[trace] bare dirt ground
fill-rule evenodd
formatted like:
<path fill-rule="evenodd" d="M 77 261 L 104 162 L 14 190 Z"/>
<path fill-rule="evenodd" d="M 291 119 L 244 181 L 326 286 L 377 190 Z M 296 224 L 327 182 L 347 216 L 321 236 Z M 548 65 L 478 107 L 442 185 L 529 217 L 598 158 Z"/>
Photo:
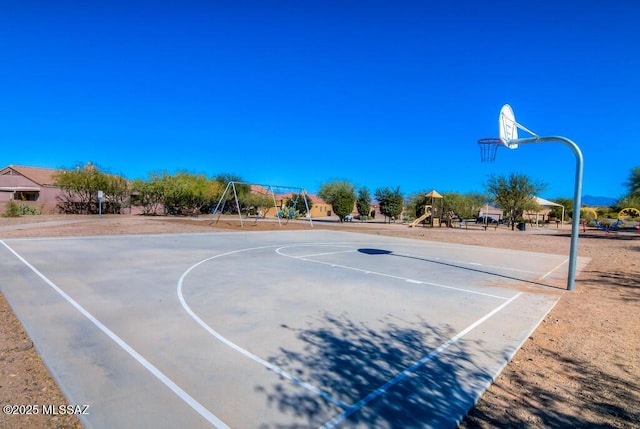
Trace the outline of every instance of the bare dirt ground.
<path fill-rule="evenodd" d="M 561 299 L 461 424 L 459 428 L 552 428 L 567 427 L 600 428 L 640 428 L 640 317 L 638 313 L 640 301 L 640 235 L 636 229 L 614 233 L 592 230 L 580 233 L 579 254 L 592 259 L 577 279 L 574 292 L 563 292 Z M 225 219 L 211 226 L 204 220 L 117 216 L 100 218 L 93 216 L 33 216 L 17 218 L 0 218 L 0 238 L 84 235 L 173 233 L 308 229 L 310 225 L 293 221 L 280 226 L 275 222 L 246 222 L 241 229 L 237 219 Z M 67 405 L 66 401 L 40 359 L 38 354 L 5 300 L 0 293 L 0 403 L 21 405 L 36 404 Z M 313 227 L 356 231 L 365 233 L 561 254 L 569 253 L 570 230 L 530 228 L 526 231 L 512 231 L 503 227 L 492 229 L 409 228 L 403 225 L 315 222 Z M 0 428 L 79 428 L 81 424 L 73 416 L 20 416 L 0 414 Z"/>

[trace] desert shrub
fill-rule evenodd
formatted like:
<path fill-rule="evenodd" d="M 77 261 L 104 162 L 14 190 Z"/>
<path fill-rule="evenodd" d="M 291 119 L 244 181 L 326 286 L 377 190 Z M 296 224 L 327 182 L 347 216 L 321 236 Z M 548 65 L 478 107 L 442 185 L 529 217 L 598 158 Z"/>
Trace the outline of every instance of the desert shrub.
<path fill-rule="evenodd" d="M 598 207 L 596 210 L 597 213 L 599 218 L 615 218 L 617 215 L 617 213 L 614 213 L 612 209 L 609 207 Z"/>
<path fill-rule="evenodd" d="M 7 204 L 5 208 L 5 212 L 4 212 L 3 216 L 8 217 L 16 217 L 20 216 L 19 210 L 19 206 L 15 201 L 11 200 Z"/>
<path fill-rule="evenodd" d="M 41 210 L 36 207 L 30 205 L 24 204 L 19 204 L 12 200 L 7 203 L 3 217 L 18 217 L 24 215 L 41 215 Z"/>
<path fill-rule="evenodd" d="M 38 215 L 42 214 L 40 209 L 34 206 L 25 204 L 21 204 L 20 206 L 19 204 L 19 214 L 22 215 Z"/>

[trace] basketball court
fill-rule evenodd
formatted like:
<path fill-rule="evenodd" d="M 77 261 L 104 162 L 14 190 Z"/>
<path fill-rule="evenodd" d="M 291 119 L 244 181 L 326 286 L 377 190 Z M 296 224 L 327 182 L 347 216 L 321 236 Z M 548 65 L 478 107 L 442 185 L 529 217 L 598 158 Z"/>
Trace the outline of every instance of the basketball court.
<path fill-rule="evenodd" d="M 79 416 L 86 428 L 139 427 L 230 427 L 234 428 L 321 427 L 455 427 L 558 300 L 566 283 L 568 259 L 565 255 L 552 255 L 331 231 L 298 231 L 63 238 L 9 239 L 0 241 L 0 264 L 3 274 L 2 290 L 71 405 L 89 405 L 88 415 Z M 578 271 L 588 262 L 578 257 Z"/>

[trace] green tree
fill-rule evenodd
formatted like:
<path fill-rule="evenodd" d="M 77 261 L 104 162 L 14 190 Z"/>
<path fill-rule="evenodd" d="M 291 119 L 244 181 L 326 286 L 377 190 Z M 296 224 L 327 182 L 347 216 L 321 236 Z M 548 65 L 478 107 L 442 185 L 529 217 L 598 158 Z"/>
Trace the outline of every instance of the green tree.
<path fill-rule="evenodd" d="M 366 187 L 361 187 L 358 191 L 356 205 L 357 211 L 360 216 L 360 220 L 366 220 L 370 214 L 371 206 L 371 197 L 369 191 Z"/>
<path fill-rule="evenodd" d="M 557 198 L 552 201 L 562 206 L 563 207 L 556 206 L 552 207 L 550 214 L 554 216 L 557 220 L 562 220 L 563 210 L 564 209 L 565 220 L 569 220 L 567 218 L 573 218 L 573 198 Z"/>
<path fill-rule="evenodd" d="M 248 210 L 249 214 L 259 214 L 264 215 L 270 208 L 274 208 L 274 202 L 273 197 L 270 193 L 267 194 L 254 191 L 246 195 L 243 202 L 246 206 L 246 210 Z"/>
<path fill-rule="evenodd" d="M 461 219 L 469 219 L 477 216 L 481 208 L 486 205 L 489 198 L 488 196 L 480 193 L 472 193 L 462 194 L 451 192 L 453 193 L 443 193 L 444 201 L 444 213 L 452 213 L 451 217 L 456 216 Z"/>
<path fill-rule="evenodd" d="M 220 183 L 225 186 L 230 182 L 243 182 L 243 181 L 242 177 L 231 173 L 222 173 L 215 176 L 214 180 L 218 181 Z"/>
<path fill-rule="evenodd" d="M 84 165 L 78 165 L 74 168 L 58 170 L 52 177 L 53 184 L 61 188 L 61 192 L 58 198 L 58 209 L 64 213 L 76 214 L 83 213 L 88 214 L 92 212 L 91 205 L 97 201 L 97 192 L 101 190 L 100 173 L 92 163 Z"/>
<path fill-rule="evenodd" d="M 633 167 L 630 172 L 629 177 L 624 184 L 627 188 L 627 192 L 617 203 L 615 209 L 616 211 L 620 211 L 626 208 L 634 208 L 640 210 L 640 166 Z"/>
<path fill-rule="evenodd" d="M 74 168 L 60 170 L 53 175 L 53 184 L 60 187 L 62 192 L 58 198 L 58 209 L 64 213 L 71 213 L 76 214 L 80 213 L 93 214 L 98 213 L 98 190 L 104 193 L 105 208 L 104 212 L 119 213 L 121 208 L 129 201 L 129 184 L 124 178 L 104 173 L 100 171 L 97 165 L 90 162 L 85 165 L 78 165 Z"/>
<path fill-rule="evenodd" d="M 162 175 L 161 180 L 163 192 L 163 201 L 165 213 L 174 215 L 181 213 L 182 209 L 186 209 L 187 201 L 187 187 L 186 178 L 180 174 L 170 174 L 166 173 Z"/>
<path fill-rule="evenodd" d="M 254 198 L 252 195 L 251 186 L 243 181 L 242 177 L 231 173 L 224 173 L 216 176 L 214 180 L 218 182 L 222 185 L 223 193 L 230 182 L 235 182 L 235 196 L 232 188 L 227 194 L 223 203 L 223 212 L 228 213 L 237 214 L 237 208 L 235 202 L 235 197 L 237 197 L 241 212 L 247 211 L 252 207 Z"/>
<path fill-rule="evenodd" d="M 222 192 L 222 187 L 219 181 L 208 179 L 204 174 L 195 174 L 187 172 L 180 172 L 173 175 L 165 175 L 162 177 L 164 193 L 164 198 L 165 210 L 169 213 L 177 214 L 186 211 L 197 214 L 208 209 L 219 196 Z"/>
<path fill-rule="evenodd" d="M 629 177 L 625 183 L 625 185 L 627 188 L 627 192 L 626 197 L 636 198 L 640 198 L 640 166 L 637 166 L 633 168 L 632 167 Z"/>
<path fill-rule="evenodd" d="M 640 196 L 627 196 L 623 198 L 618 202 L 616 207 L 617 211 L 624 210 L 622 209 L 629 208 L 634 208 L 640 210 Z"/>
<path fill-rule="evenodd" d="M 105 177 L 104 190 L 103 188 L 105 206 L 103 211 L 106 213 L 118 214 L 122 213 L 122 209 L 130 205 L 131 193 L 131 187 L 128 181 L 124 177 L 117 175 L 106 175 Z"/>
<path fill-rule="evenodd" d="M 398 186 L 394 191 L 387 187 L 383 187 L 376 190 L 374 194 L 379 204 L 379 210 L 381 214 L 383 214 L 390 224 L 392 219 L 397 218 L 402 212 L 404 204 L 404 197 Z"/>
<path fill-rule="evenodd" d="M 306 214 L 312 207 L 312 201 L 310 196 L 306 193 L 301 193 L 297 194 L 293 192 L 290 197 L 291 198 L 287 205 L 297 212 L 302 214 Z"/>
<path fill-rule="evenodd" d="M 144 215 L 157 215 L 164 201 L 164 192 L 162 180 L 162 173 L 158 172 L 152 172 L 146 180 L 140 179 L 134 180 L 132 184 L 133 191 L 132 200 L 132 205 L 141 206 Z"/>
<path fill-rule="evenodd" d="M 209 179 L 204 175 L 185 172 L 180 172 L 173 174 L 163 171 L 150 173 L 148 179 L 134 181 L 133 186 L 135 193 L 135 203 L 143 206 L 143 214 L 157 214 L 160 207 L 164 207 L 164 212 L 168 214 L 180 214 L 186 211 L 195 214 L 207 212 L 218 200 L 222 192 L 222 186 L 217 180 Z"/>
<path fill-rule="evenodd" d="M 407 197 L 407 202 L 406 209 L 410 216 L 414 218 L 417 218 L 425 214 L 425 207 L 430 204 L 430 198 L 427 198 L 426 195 L 429 191 L 420 191 L 412 194 Z"/>
<path fill-rule="evenodd" d="M 322 184 L 318 193 L 318 195 L 328 203 L 332 205 L 333 211 L 339 218 L 342 223 L 344 220 L 345 216 L 349 215 L 353 210 L 356 198 L 354 185 L 346 181 L 333 181 L 333 182 Z"/>
<path fill-rule="evenodd" d="M 509 221 L 513 231 L 516 222 L 523 214 L 525 210 L 537 210 L 538 206 L 533 197 L 545 189 L 546 185 L 542 183 L 535 183 L 532 179 L 525 175 L 515 173 L 511 173 L 508 177 L 502 176 L 490 176 L 486 184 L 487 192 L 493 197 L 492 199 L 503 209 L 505 216 Z"/>
<path fill-rule="evenodd" d="M 426 197 L 427 191 L 421 192 L 415 195 L 410 203 L 411 211 L 413 215 L 417 218 L 425 214 L 425 208 L 429 205 L 431 205 L 431 198 Z"/>

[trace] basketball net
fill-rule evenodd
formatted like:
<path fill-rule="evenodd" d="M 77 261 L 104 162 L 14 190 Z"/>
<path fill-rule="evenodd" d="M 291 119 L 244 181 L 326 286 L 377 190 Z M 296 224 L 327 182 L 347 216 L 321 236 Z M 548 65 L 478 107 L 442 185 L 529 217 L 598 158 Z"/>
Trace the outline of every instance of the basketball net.
<path fill-rule="evenodd" d="M 479 145 L 481 154 L 481 161 L 484 163 L 490 163 L 495 161 L 497 151 L 498 147 L 502 145 L 502 141 L 498 138 L 485 138 L 477 140 Z"/>

